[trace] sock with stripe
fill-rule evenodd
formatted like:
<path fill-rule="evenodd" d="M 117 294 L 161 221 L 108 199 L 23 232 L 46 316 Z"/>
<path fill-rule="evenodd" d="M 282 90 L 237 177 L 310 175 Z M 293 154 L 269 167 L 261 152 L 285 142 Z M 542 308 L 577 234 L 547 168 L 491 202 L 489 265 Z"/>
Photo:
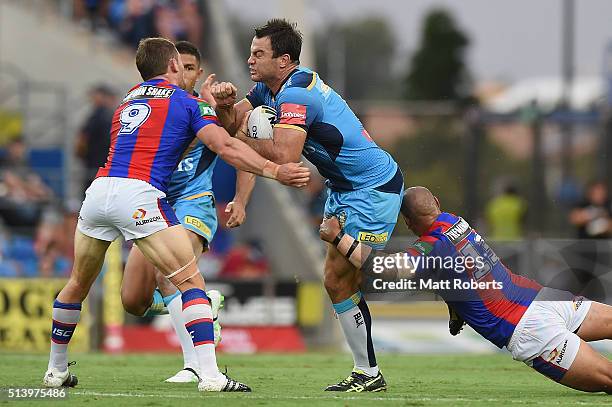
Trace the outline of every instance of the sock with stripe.
<path fill-rule="evenodd" d="M 180 343 L 183 355 L 184 363 L 184 368 L 191 368 L 199 372 L 199 363 L 194 348 L 191 336 L 187 331 L 185 325 L 185 321 L 183 317 L 182 305 L 182 301 L 179 290 L 177 293 L 164 297 L 163 299 L 167 306 L 173 326 Z"/>
<path fill-rule="evenodd" d="M 217 378 L 221 376 L 217 366 L 216 359 L 214 341 L 213 320 L 212 311 L 209 300 L 205 292 L 198 288 L 194 288 L 182 292 L 183 316 L 187 332 L 189 332 L 198 361 L 202 378 Z"/>
<path fill-rule="evenodd" d="M 48 367 L 49 369 L 53 367 L 62 372 L 67 371 L 67 352 L 68 344 L 73 335 L 80 318 L 81 308 L 81 303 L 65 303 L 55 300 L 53 305 L 52 316 L 51 344 L 50 357 Z"/>
<path fill-rule="evenodd" d="M 365 300 L 361 292 L 357 292 L 347 299 L 339 303 L 333 305 L 338 317 L 343 332 L 353 356 L 355 369 L 360 370 L 370 376 L 376 376 L 379 372 L 374 351 L 371 334 L 371 316 Z"/>

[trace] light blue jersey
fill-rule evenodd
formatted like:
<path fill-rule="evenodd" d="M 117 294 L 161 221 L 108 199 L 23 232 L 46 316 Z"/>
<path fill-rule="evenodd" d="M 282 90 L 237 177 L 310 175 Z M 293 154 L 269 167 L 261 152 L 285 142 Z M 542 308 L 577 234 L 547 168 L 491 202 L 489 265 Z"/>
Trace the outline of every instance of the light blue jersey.
<path fill-rule="evenodd" d="M 167 199 L 174 210 L 178 219 L 185 228 L 205 238 L 205 247 L 210 243 L 217 229 L 217 219 L 214 198 L 212 191 L 212 180 L 213 172 L 217 159 L 217 155 L 196 138 L 187 149 L 172 175 L 168 188 Z"/>
<path fill-rule="evenodd" d="M 174 205 L 177 201 L 187 199 L 194 199 L 201 196 L 212 195 L 212 173 L 217 159 L 217 155 L 206 147 L 199 139 L 196 139 L 188 148 L 186 153 L 181 160 L 172 175 L 167 194 L 167 198 L 171 205 Z"/>
<path fill-rule="evenodd" d="M 267 105 L 275 108 L 277 112 L 277 122 L 274 127 L 292 128 L 306 132 L 307 136 L 302 153 L 306 159 L 316 166 L 321 175 L 328 179 L 328 186 L 335 191 L 351 191 L 360 189 L 380 187 L 392 181 L 399 173 L 398 166 L 389 153 L 377 146 L 346 102 L 332 89 L 322 81 L 316 73 L 306 68 L 297 67 L 287 78 L 275 96 L 264 83 L 257 83 L 248 94 L 247 98 L 253 107 Z M 400 174 L 393 184 L 383 188 L 385 192 L 400 192 L 403 183 Z"/>
<path fill-rule="evenodd" d="M 277 112 L 277 122 L 274 127 L 290 128 L 305 132 L 307 136 L 302 153 L 306 159 L 316 166 L 321 175 L 326 178 L 330 191 L 325 207 L 325 216 L 338 216 L 345 232 L 378 249 L 384 248 L 390 238 L 397 220 L 403 191 L 403 179 L 400 169 L 390 154 L 378 147 L 345 101 L 332 89 L 321 80 L 316 73 L 306 68 L 297 67 L 287 78 L 275 96 L 264 83 L 257 83 L 246 96 L 253 107 L 265 105 L 275 108 Z"/>

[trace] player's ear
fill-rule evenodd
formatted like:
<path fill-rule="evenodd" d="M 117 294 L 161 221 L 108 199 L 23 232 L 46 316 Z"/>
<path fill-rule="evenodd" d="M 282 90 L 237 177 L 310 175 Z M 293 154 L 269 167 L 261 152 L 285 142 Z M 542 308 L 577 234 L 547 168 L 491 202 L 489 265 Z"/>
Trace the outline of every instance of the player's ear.
<path fill-rule="evenodd" d="M 291 60 L 289 54 L 283 54 L 280 58 L 280 67 L 283 68 L 287 67 L 290 64 Z"/>
<path fill-rule="evenodd" d="M 169 71 L 173 73 L 178 73 L 179 71 L 179 67 L 177 59 L 173 57 L 169 61 Z"/>

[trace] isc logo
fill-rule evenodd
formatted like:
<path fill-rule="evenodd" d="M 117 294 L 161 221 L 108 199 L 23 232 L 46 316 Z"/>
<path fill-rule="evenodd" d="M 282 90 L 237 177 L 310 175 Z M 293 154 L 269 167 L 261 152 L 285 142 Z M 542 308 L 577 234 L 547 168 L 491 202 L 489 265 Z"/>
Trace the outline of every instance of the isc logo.
<path fill-rule="evenodd" d="M 57 336 L 69 338 L 72 334 L 75 331 L 70 331 L 58 328 L 54 328 L 52 332 L 52 334 Z"/>

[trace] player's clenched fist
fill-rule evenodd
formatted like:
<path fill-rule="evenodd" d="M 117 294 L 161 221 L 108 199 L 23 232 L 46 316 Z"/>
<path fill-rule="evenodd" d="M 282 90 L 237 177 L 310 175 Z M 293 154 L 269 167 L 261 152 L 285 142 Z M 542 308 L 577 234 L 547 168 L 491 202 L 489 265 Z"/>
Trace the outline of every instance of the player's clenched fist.
<path fill-rule="evenodd" d="M 320 238 L 324 241 L 331 243 L 340 232 L 341 230 L 340 224 L 337 218 L 334 216 L 329 218 L 324 218 L 320 226 L 319 230 Z"/>
<path fill-rule="evenodd" d="M 278 171 L 276 175 L 276 179 L 281 183 L 285 185 L 300 188 L 306 186 L 309 180 L 310 174 L 310 170 L 301 163 L 289 163 L 283 164 L 279 166 Z"/>
<path fill-rule="evenodd" d="M 232 106 L 236 103 L 237 97 L 237 88 L 230 82 L 221 82 L 212 84 L 210 91 L 218 106 L 222 107 L 227 106 Z"/>

